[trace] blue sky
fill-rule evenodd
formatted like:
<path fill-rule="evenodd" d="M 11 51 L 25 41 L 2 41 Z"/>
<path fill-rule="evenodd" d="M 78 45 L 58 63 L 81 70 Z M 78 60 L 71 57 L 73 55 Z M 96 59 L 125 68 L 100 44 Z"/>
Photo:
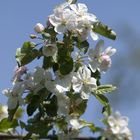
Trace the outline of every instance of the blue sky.
<path fill-rule="evenodd" d="M 15 52 L 16 48 L 21 47 L 23 42 L 29 40 L 29 35 L 34 32 L 33 28 L 35 24 L 39 22 L 45 25 L 48 15 L 52 13 L 52 10 L 55 5 L 64 1 L 60 0 L 39 0 L 41 1 L 29 0 L 20 1 L 18 0 L 1 0 L 0 3 L 0 62 L 1 66 L 0 73 L 1 71 L 0 86 L 0 91 L 5 88 L 12 86 L 10 81 L 12 77 L 14 67 L 16 66 L 15 56 Z M 140 0 L 131 1 L 133 0 L 108 0 L 104 1 L 100 0 L 79 0 L 79 2 L 83 2 L 87 4 L 90 12 L 94 13 L 97 17 L 97 18 L 105 23 L 110 26 L 119 34 L 120 28 L 121 23 L 125 23 L 131 26 L 138 32 L 140 32 L 140 15 L 139 17 L 140 9 Z M 134 107 L 129 108 L 129 104 L 122 104 L 114 107 L 115 109 L 120 110 L 123 115 L 127 115 L 130 119 L 130 127 L 134 133 L 134 140 L 138 140 L 140 138 L 139 129 L 140 131 L 140 126 L 137 125 L 140 124 L 139 118 L 140 114 L 139 106 L 140 104 L 138 100 Z M 119 57 L 119 53 L 125 53 L 125 49 L 129 49 L 128 47 L 126 48 L 124 43 L 122 43 L 122 39 L 119 35 L 115 42 L 106 39 L 106 45 L 111 45 L 114 47 L 118 48 L 118 54 L 114 57 Z M 91 112 L 94 109 L 96 112 L 97 110 L 94 103 L 90 102 L 90 106 L 87 112 Z M 97 116 L 93 112 L 90 116 L 86 115 L 87 119 L 92 120 Z M 2 95 L 0 95 L 0 103 L 6 103 L 6 98 Z M 108 76 L 104 76 L 106 80 L 109 75 L 109 71 L 107 75 Z M 92 109 L 91 105 L 95 106 Z M 98 105 L 98 103 L 95 104 Z M 92 116 L 93 113 L 93 117 Z"/>

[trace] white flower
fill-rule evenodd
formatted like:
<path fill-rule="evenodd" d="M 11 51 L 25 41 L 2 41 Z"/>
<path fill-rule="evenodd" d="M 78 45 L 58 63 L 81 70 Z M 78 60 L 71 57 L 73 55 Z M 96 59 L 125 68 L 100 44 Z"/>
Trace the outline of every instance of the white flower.
<path fill-rule="evenodd" d="M 64 33 L 68 30 L 70 30 L 70 31 L 75 29 L 77 24 L 76 19 L 76 14 L 75 16 L 74 12 L 67 8 L 68 9 L 64 9 L 64 8 L 62 5 L 61 7 L 57 7 L 54 11 L 54 14 L 50 15 L 49 18 L 50 23 L 55 27 L 55 29 L 54 27 L 55 32 L 60 33 L 58 34 Z"/>
<path fill-rule="evenodd" d="M 99 71 L 103 71 L 104 72 L 108 70 L 108 69 L 111 65 L 111 60 L 110 55 L 111 57 L 114 53 L 115 55 L 116 49 L 112 48 L 113 47 L 108 47 L 103 53 L 102 50 L 103 45 L 104 47 L 104 42 L 103 40 L 99 40 L 95 48 L 96 49 L 90 49 L 88 53 L 89 57 L 89 66 L 94 73 L 98 68 Z"/>
<path fill-rule="evenodd" d="M 111 140 L 132 140 L 132 134 L 128 127 L 128 118 L 124 116 L 120 116 L 122 115 L 118 112 L 115 112 L 113 115 L 109 116 L 107 120 L 108 124 L 108 126 L 104 133 L 105 137 L 106 137 Z"/>
<path fill-rule="evenodd" d="M 12 90 L 8 89 L 3 90 L 3 92 L 2 93 L 8 97 L 8 108 L 11 109 L 15 109 L 18 104 L 21 105 L 25 102 L 24 101 L 22 98 L 22 95 L 25 90 L 25 84 L 24 86 L 23 82 L 19 82 L 15 84 Z"/>
<path fill-rule="evenodd" d="M 40 33 L 46 28 L 40 23 L 37 23 L 34 28 L 35 32 Z"/>
<path fill-rule="evenodd" d="M 73 85 L 72 86 L 74 91 L 77 92 L 81 92 L 81 95 L 83 99 L 88 99 L 90 93 L 95 87 L 96 89 L 96 79 L 92 77 L 91 76 L 91 71 L 86 67 L 88 66 L 83 66 L 82 68 L 81 66 L 77 72 L 73 77 L 72 81 Z"/>
<path fill-rule="evenodd" d="M 3 119 L 8 117 L 8 107 L 5 105 L 0 105 L 0 121 Z"/>
<path fill-rule="evenodd" d="M 88 13 L 88 9 L 86 5 L 82 3 L 78 3 L 78 5 L 74 4 L 71 4 L 70 7 L 75 13 L 77 16 L 77 24 L 78 22 L 77 28 L 77 32 L 79 33 L 77 33 L 81 40 L 82 41 L 86 40 L 89 34 L 90 34 L 93 40 L 97 40 L 98 38 L 97 34 L 92 31 L 93 25 L 93 23 L 97 22 L 96 16 L 90 13 Z"/>
<path fill-rule="evenodd" d="M 71 73 L 64 76 L 57 73 L 56 76 L 55 82 L 56 84 L 56 88 L 57 92 L 63 93 L 70 90 L 72 77 L 73 76 L 73 72 L 71 72 Z"/>
<path fill-rule="evenodd" d="M 57 44 L 48 44 L 44 46 L 42 50 L 44 56 L 49 57 L 49 56 L 53 56 L 57 53 L 58 49 L 56 45 Z"/>
<path fill-rule="evenodd" d="M 69 112 L 69 109 L 70 101 L 69 97 L 65 95 L 62 93 L 57 93 L 55 94 L 57 97 L 58 110 L 58 114 L 61 115 L 63 115 L 68 116 Z"/>
<path fill-rule="evenodd" d="M 92 31 L 93 24 L 92 26 L 91 22 L 85 17 L 83 17 L 79 19 L 77 27 L 78 36 L 80 37 L 81 41 L 86 41 L 84 40 L 88 39 L 88 35 L 90 34 L 90 35 L 93 40 L 97 40 L 98 38 L 97 34 Z"/>

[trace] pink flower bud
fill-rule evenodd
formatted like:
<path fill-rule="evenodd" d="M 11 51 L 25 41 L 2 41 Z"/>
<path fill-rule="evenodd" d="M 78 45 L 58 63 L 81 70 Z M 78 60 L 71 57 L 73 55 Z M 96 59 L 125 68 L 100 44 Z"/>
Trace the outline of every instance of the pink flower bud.
<path fill-rule="evenodd" d="M 111 65 L 111 59 L 109 55 L 102 55 L 101 58 L 100 70 L 103 71 L 107 71 L 107 70 Z"/>

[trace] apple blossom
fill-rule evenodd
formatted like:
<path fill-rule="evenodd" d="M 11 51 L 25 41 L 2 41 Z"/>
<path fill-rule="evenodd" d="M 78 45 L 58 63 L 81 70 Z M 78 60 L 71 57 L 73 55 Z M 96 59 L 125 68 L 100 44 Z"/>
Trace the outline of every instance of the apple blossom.
<path fill-rule="evenodd" d="M 6 89 L 1 92 L 8 97 L 8 108 L 11 109 L 15 109 L 17 105 L 21 105 L 25 102 L 24 101 L 22 97 L 23 93 L 25 90 L 25 86 L 23 82 L 19 82 L 15 84 L 12 89 Z"/>
<path fill-rule="evenodd" d="M 105 129 L 104 133 L 105 137 L 109 139 L 110 140 L 132 140 L 132 134 L 128 127 L 128 118 L 124 116 L 120 116 L 122 115 L 118 112 L 115 112 L 115 113 L 107 118 L 108 127 Z"/>
<path fill-rule="evenodd" d="M 103 40 L 99 40 L 95 48 L 96 49 L 90 49 L 88 53 L 89 57 L 89 65 L 90 69 L 94 72 L 98 69 L 99 71 L 103 71 L 104 72 L 108 70 L 108 69 L 111 65 L 111 60 L 110 55 L 111 57 L 114 53 L 115 55 L 116 49 L 112 48 L 113 47 L 108 47 L 103 53 L 102 50 L 103 45 L 104 47 L 104 42 Z"/>
<path fill-rule="evenodd" d="M 73 77 L 72 81 L 72 85 L 73 89 L 75 92 L 79 92 L 81 93 L 81 97 L 84 99 L 88 99 L 90 92 L 97 87 L 96 83 L 96 79 L 92 77 L 91 76 L 91 71 L 86 67 L 88 66 L 82 66 L 84 67 L 80 67 L 78 71 L 77 71 Z"/>

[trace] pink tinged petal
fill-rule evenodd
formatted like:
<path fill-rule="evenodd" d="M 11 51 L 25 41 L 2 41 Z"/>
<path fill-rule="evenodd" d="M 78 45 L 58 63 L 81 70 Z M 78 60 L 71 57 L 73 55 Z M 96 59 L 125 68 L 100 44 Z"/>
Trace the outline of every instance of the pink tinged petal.
<path fill-rule="evenodd" d="M 67 30 L 65 25 L 59 24 L 55 26 L 55 32 L 56 32 L 60 34 L 65 33 Z"/>
<path fill-rule="evenodd" d="M 95 41 L 99 39 L 97 38 L 99 38 L 97 34 L 92 31 L 90 31 L 90 34 L 91 38 Z"/>

